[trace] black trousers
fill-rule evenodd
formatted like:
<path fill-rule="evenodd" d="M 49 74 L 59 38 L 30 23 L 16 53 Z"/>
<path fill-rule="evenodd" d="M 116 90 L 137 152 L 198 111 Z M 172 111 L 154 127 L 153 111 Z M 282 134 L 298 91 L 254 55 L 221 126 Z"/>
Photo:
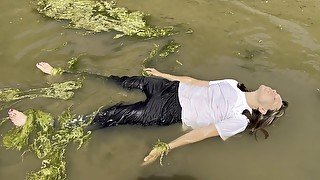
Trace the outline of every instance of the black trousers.
<path fill-rule="evenodd" d="M 149 126 L 156 125 L 165 126 L 176 123 L 181 122 L 181 108 L 178 97 L 178 91 L 179 81 L 171 81 L 164 79 L 160 78 L 137 76 L 130 77 L 126 76 L 121 77 L 115 76 L 104 77 L 105 79 L 113 81 L 124 88 L 129 89 L 139 89 L 144 92 L 147 97 L 145 101 L 141 101 L 136 103 L 127 105 L 119 104 L 106 108 L 97 113 L 92 122 L 92 124 L 88 129 L 94 129 L 128 124 L 131 125 L 136 125 Z"/>

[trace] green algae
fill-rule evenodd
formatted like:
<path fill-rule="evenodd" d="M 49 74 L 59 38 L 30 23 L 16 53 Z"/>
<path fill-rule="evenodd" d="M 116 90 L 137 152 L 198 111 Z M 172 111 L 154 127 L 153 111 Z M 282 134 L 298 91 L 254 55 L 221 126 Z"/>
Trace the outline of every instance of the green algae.
<path fill-rule="evenodd" d="M 161 154 L 160 155 L 160 160 L 159 158 L 160 164 L 162 167 L 163 165 L 163 159 L 164 155 L 167 155 L 169 153 L 170 149 L 169 145 L 167 143 L 160 141 L 160 139 L 158 139 L 158 141 L 154 144 L 153 149 L 157 149 Z"/>
<path fill-rule="evenodd" d="M 3 138 L 3 143 L 6 148 L 20 150 L 27 147 L 31 133 L 35 131 L 38 125 L 39 126 L 41 127 L 43 132 L 45 132 L 49 131 L 50 127 L 52 127 L 52 119 L 50 115 L 46 113 L 44 113 L 40 111 L 37 112 L 33 110 L 30 110 L 23 113 L 27 115 L 27 120 L 24 126 L 20 127 L 16 126 L 7 132 Z"/>
<path fill-rule="evenodd" d="M 169 40 L 164 46 L 163 45 L 159 51 L 159 45 L 155 44 L 154 43 L 154 48 L 150 50 L 148 57 L 145 58 L 142 63 L 142 70 L 141 74 L 144 76 L 150 76 L 144 69 L 144 68 L 149 67 L 151 63 L 156 57 L 165 58 L 169 56 L 169 55 L 174 53 L 177 52 L 179 47 L 181 47 L 181 45 L 173 40 Z M 183 64 L 180 61 L 176 60 L 177 63 L 181 65 Z"/>
<path fill-rule="evenodd" d="M 71 59 L 67 61 L 67 68 L 56 67 L 51 69 L 50 75 L 54 76 L 56 75 L 60 75 L 66 72 L 69 73 L 73 73 L 71 72 L 75 70 L 77 65 L 79 61 L 81 56 L 85 55 L 85 53 L 83 53 L 81 54 L 76 57 L 71 57 Z M 78 72 L 78 74 L 81 74 L 81 72 Z"/>
<path fill-rule="evenodd" d="M 5 88 L 1 90 L 0 91 L 0 101 L 4 102 L 8 102 L 12 101 L 17 100 L 21 97 L 20 96 L 19 94 L 21 94 L 20 90 L 18 89 L 9 88 Z"/>
<path fill-rule="evenodd" d="M 55 48 L 51 49 L 41 49 L 41 51 L 51 52 L 60 50 L 62 48 L 68 45 L 69 42 L 64 42 L 63 44 Z"/>
<path fill-rule="evenodd" d="M 68 66 L 68 69 L 75 69 L 75 67 L 78 63 L 79 61 L 79 57 L 73 57 L 67 62 Z"/>
<path fill-rule="evenodd" d="M 163 58 L 168 56 L 173 53 L 177 52 L 179 47 L 181 46 L 180 44 L 175 42 L 174 40 L 169 40 L 171 41 L 168 41 L 166 45 L 164 45 L 160 51 L 159 56 L 160 57 L 162 57 Z"/>
<path fill-rule="evenodd" d="M 59 68 L 52 68 L 51 73 L 51 75 L 54 75 L 52 76 L 57 75 L 61 75 L 64 71 L 62 68 L 58 67 Z"/>
<path fill-rule="evenodd" d="M 60 83 L 55 83 L 50 85 L 49 87 L 41 88 L 26 90 L 25 91 L 18 89 L 8 88 L 0 89 L 0 102 L 9 102 L 23 99 L 28 98 L 32 99 L 40 97 L 59 99 L 66 100 L 70 99 L 74 94 L 73 90 L 74 90 L 78 89 L 82 87 L 82 84 L 80 80 L 76 80 L 78 81 L 68 81 Z"/>
<path fill-rule="evenodd" d="M 145 71 L 144 68 L 145 68 L 149 67 L 151 62 L 153 59 L 158 53 L 159 49 L 159 45 L 155 44 L 154 43 L 154 48 L 150 51 L 148 57 L 146 57 L 143 61 L 142 65 L 142 69 L 141 73 L 142 75 L 147 77 L 151 75 Z"/>
<path fill-rule="evenodd" d="M 82 117 L 76 117 L 76 115 L 71 113 L 70 108 L 63 112 L 55 123 L 51 115 L 39 110 L 28 110 L 23 113 L 27 115 L 27 120 L 25 125 L 21 127 L 14 127 L 5 134 L 3 138 L 3 143 L 6 148 L 11 149 L 28 151 L 32 151 L 42 162 L 39 170 L 28 173 L 27 179 L 32 180 L 47 180 L 66 179 L 67 175 L 66 170 L 66 148 L 70 143 L 74 143 L 78 144 L 78 149 L 82 147 L 89 139 L 92 131 L 85 131 L 85 129 L 91 122 L 98 111 L 96 111 L 89 115 L 87 120 L 83 120 Z"/>
<path fill-rule="evenodd" d="M 48 17 L 53 18 L 57 20 L 66 20 L 70 21 L 68 27 L 78 29 L 83 29 L 95 32 L 100 32 L 104 31 L 108 32 L 112 29 L 120 33 L 115 36 L 116 39 L 125 35 L 142 37 L 146 38 L 161 37 L 172 35 L 174 34 L 173 27 L 153 27 L 148 24 L 145 19 L 148 14 L 138 11 L 130 11 L 122 7 L 117 7 L 116 1 L 92 0 L 37 0 L 36 3 L 38 12 Z"/>

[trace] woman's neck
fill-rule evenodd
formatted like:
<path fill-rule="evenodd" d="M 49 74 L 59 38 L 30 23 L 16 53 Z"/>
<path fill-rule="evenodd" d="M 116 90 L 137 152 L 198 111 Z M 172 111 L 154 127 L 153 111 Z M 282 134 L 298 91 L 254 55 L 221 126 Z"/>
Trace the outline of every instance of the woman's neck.
<path fill-rule="evenodd" d="M 245 96 L 247 103 L 251 109 L 256 109 L 260 106 L 258 106 L 257 97 L 257 92 L 255 91 L 251 92 L 245 92 Z"/>

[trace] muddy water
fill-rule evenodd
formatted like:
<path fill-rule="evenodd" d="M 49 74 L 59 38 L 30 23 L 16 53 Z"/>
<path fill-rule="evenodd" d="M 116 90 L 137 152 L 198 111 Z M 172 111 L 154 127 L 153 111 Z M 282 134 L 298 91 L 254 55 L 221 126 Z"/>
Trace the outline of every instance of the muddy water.
<path fill-rule="evenodd" d="M 66 22 L 58 22 L 39 15 L 28 1 L 17 1 L 1 0 L 0 31 L 0 88 L 9 87 L 30 88 L 44 86 L 49 82 L 56 82 L 75 78 L 71 76 L 47 77 L 34 68 L 35 63 L 44 60 L 55 66 L 65 66 L 68 59 L 86 53 L 80 58 L 79 69 L 107 75 L 136 75 L 140 73 L 142 61 L 148 54 L 154 43 L 163 44 L 171 38 L 183 44 L 178 53 L 165 60 L 159 60 L 152 65 L 164 72 L 180 75 L 188 75 L 201 79 L 209 80 L 227 78 L 233 78 L 244 83 L 251 88 L 256 88 L 260 84 L 267 84 L 276 89 L 290 104 L 286 116 L 269 128 L 270 138 L 256 142 L 253 137 L 245 133 L 224 142 L 217 137 L 174 150 L 165 159 L 163 168 L 157 163 L 147 167 L 140 167 L 140 163 L 155 141 L 159 138 L 165 141 L 171 141 L 183 133 L 179 125 L 162 128 L 153 127 L 147 128 L 125 126 L 96 131 L 87 147 L 77 152 L 73 146 L 68 149 L 68 179 L 149 180 L 153 179 L 180 180 L 243 179 L 281 179 L 285 180 L 319 179 L 320 145 L 318 141 L 320 121 L 317 112 L 320 106 L 320 17 L 319 12 L 320 2 L 316 0 L 306 1 L 215 1 L 197 0 L 179 1 L 159 0 L 147 1 L 139 0 L 135 1 L 119 0 L 119 5 L 149 13 L 152 24 L 163 25 L 178 25 L 180 29 L 191 28 L 195 31 L 192 35 L 183 33 L 169 38 L 149 40 L 130 38 L 112 39 L 114 32 L 83 36 L 84 31 L 63 28 Z M 75 112 L 81 114 L 88 113 L 103 105 L 109 105 L 119 102 L 135 102 L 145 97 L 138 92 L 129 92 L 94 78 L 87 78 L 83 89 L 78 90 L 74 98 L 68 101 L 41 99 L 28 100 L 15 104 L 14 108 L 22 110 L 33 108 L 45 110 L 57 115 L 72 104 Z M 31 153 L 27 153 L 21 162 L 20 152 L 8 151 L 0 147 L 0 179 L 24 179 L 25 173 L 40 167 L 40 162 Z M 5 111 L 1 111 L 1 118 L 6 115 Z M 3 127 L 1 133 L 10 126 Z M 180 61 L 184 65 L 179 65 L 176 60 Z"/>

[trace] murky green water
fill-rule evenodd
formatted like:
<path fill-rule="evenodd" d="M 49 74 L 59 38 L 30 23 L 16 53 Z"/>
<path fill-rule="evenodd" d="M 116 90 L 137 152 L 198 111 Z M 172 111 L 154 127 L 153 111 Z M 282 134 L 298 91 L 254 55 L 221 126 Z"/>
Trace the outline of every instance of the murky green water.
<path fill-rule="evenodd" d="M 140 167 L 143 158 L 158 138 L 167 141 L 174 139 L 183 133 L 179 125 L 161 128 L 154 127 L 146 128 L 125 126 L 100 130 L 95 132 L 88 146 L 76 152 L 75 147 L 68 148 L 68 179 L 149 180 L 154 179 L 179 180 L 246 179 L 283 179 L 288 180 L 319 179 L 320 145 L 318 141 L 320 122 L 317 112 L 320 106 L 320 17 L 319 12 L 320 4 L 319 0 L 283 1 L 214 1 L 200 0 L 178 1 L 158 0 L 148 1 L 138 0 L 134 1 L 119 0 L 118 4 L 133 10 L 140 10 L 152 15 L 150 19 L 153 25 L 178 25 L 184 28 L 191 28 L 195 31 L 192 35 L 183 33 L 168 38 L 145 40 L 127 37 L 114 40 L 114 32 L 83 36 L 84 31 L 80 30 L 64 29 L 65 22 L 57 22 L 39 15 L 28 1 L 17 1 L 1 0 L 0 15 L 0 61 L 0 88 L 15 87 L 26 89 L 45 86 L 49 82 L 58 82 L 75 78 L 71 76 L 47 77 L 34 67 L 38 61 L 46 61 L 55 66 L 65 66 L 70 58 L 85 53 L 80 59 L 78 69 L 109 75 L 140 75 L 142 62 L 155 43 L 162 44 L 173 38 L 182 45 L 178 53 L 165 60 L 159 59 L 153 66 L 162 71 L 179 75 L 188 75 L 201 79 L 234 78 L 255 89 L 259 84 L 267 84 L 278 90 L 284 99 L 289 100 L 289 108 L 285 117 L 268 129 L 271 136 L 268 140 L 255 141 L 253 137 L 246 134 L 241 135 L 224 142 L 217 137 L 174 150 L 165 159 L 163 168 L 157 163 L 147 167 Z M 129 92 L 97 79 L 87 77 L 83 88 L 77 92 L 73 100 L 65 101 L 46 99 L 26 100 L 13 106 L 21 110 L 32 108 L 45 110 L 57 115 L 72 104 L 75 112 L 81 114 L 89 113 L 102 105 L 110 105 L 120 101 L 129 103 L 145 98 L 138 92 Z M 19 152 L 8 151 L 0 147 L 0 179 L 24 179 L 25 173 L 40 167 L 40 162 L 31 153 L 27 153 L 22 163 Z M 1 111 L 1 117 L 6 116 L 6 111 Z M 44 51 L 58 47 L 57 51 Z M 180 61 L 183 65 L 178 64 L 176 60 Z"/>

